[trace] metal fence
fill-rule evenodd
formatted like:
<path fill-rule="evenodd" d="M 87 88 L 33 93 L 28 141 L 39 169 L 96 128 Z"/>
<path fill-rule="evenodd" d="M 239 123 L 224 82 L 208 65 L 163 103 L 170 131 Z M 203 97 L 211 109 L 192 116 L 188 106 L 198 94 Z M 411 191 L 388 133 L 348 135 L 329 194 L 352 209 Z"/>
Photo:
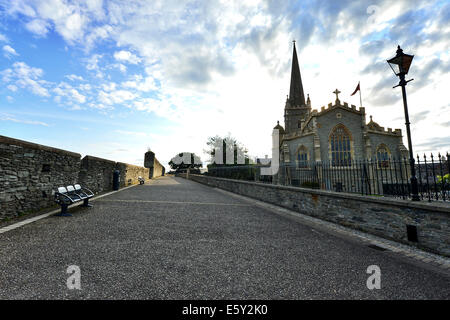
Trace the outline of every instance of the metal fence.
<path fill-rule="evenodd" d="M 411 199 L 411 169 L 409 159 L 402 159 L 392 159 L 380 160 L 376 159 L 364 160 L 353 160 L 348 162 L 333 163 L 328 162 L 298 161 L 294 164 L 290 163 L 281 163 L 277 175 L 271 176 L 264 176 L 260 174 L 262 165 L 235 165 L 209 166 L 207 174 L 211 176 L 260 182 L 341 192 L 355 193 L 370 196 L 384 196 Z M 446 156 L 418 156 L 415 160 L 415 166 L 420 198 L 426 201 L 441 201 L 450 203 L 450 157 L 447 152 Z"/>

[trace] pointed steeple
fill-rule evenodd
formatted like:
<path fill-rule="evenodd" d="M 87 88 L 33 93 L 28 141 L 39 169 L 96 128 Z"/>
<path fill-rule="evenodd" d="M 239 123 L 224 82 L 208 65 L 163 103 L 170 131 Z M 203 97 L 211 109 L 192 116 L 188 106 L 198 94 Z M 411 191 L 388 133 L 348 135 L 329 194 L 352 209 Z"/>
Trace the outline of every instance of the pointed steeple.
<path fill-rule="evenodd" d="M 290 105 L 294 107 L 301 106 L 305 106 L 305 98 L 303 88 L 300 71 L 297 55 L 295 44 L 295 40 L 294 40 L 292 64 L 291 75 L 290 90 L 289 99 Z"/>

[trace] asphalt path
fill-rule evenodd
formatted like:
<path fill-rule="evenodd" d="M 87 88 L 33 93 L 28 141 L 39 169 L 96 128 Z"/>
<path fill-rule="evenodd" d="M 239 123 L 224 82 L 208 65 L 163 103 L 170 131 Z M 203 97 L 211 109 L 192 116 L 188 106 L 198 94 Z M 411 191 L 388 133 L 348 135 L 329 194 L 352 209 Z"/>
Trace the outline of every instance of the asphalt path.
<path fill-rule="evenodd" d="M 7 232 L 0 234 L 0 299 L 450 299 L 450 278 L 448 273 L 389 251 L 377 251 L 354 237 L 341 235 L 321 227 L 315 227 L 276 213 L 269 208 L 264 208 L 242 198 L 235 197 L 195 182 L 173 177 L 163 177 L 148 184 L 136 186 L 96 200 L 93 208 L 71 208 L 72 217 L 49 217 Z M 370 290 L 367 286 L 367 267 L 377 265 L 381 272 L 381 288 Z M 80 279 L 81 289 L 68 289 L 67 279 L 78 275 L 66 272 L 69 266 L 78 266 Z"/>

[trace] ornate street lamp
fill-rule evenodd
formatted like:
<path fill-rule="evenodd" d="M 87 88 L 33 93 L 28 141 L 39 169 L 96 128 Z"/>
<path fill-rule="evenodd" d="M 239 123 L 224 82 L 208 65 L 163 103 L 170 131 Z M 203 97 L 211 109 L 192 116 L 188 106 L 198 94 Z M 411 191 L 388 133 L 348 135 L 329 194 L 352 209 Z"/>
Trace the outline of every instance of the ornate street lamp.
<path fill-rule="evenodd" d="M 393 88 L 400 86 L 402 87 L 402 92 L 407 133 L 409 153 L 411 170 L 411 175 L 410 182 L 411 180 L 412 201 L 419 201 L 418 188 L 417 178 L 416 178 L 413 152 L 411 139 L 410 126 L 407 103 L 405 86 L 409 82 L 413 80 L 413 79 L 406 81 L 405 76 L 408 72 L 414 56 L 403 53 L 403 51 L 399 45 L 396 52 L 396 56 L 388 60 L 386 60 L 396 76 L 400 78 L 399 84 Z"/>

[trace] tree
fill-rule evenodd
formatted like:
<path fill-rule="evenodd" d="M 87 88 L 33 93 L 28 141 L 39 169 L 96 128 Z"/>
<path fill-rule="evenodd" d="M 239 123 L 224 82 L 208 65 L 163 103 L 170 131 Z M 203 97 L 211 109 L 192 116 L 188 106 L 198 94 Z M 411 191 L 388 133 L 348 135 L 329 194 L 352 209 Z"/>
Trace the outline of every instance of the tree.
<path fill-rule="evenodd" d="M 194 153 L 187 152 L 183 152 L 178 154 L 170 160 L 169 165 L 170 166 L 172 170 L 181 171 L 179 170 L 184 170 L 190 168 L 192 169 L 197 168 L 197 169 L 202 167 L 202 162 L 200 158 Z"/>

